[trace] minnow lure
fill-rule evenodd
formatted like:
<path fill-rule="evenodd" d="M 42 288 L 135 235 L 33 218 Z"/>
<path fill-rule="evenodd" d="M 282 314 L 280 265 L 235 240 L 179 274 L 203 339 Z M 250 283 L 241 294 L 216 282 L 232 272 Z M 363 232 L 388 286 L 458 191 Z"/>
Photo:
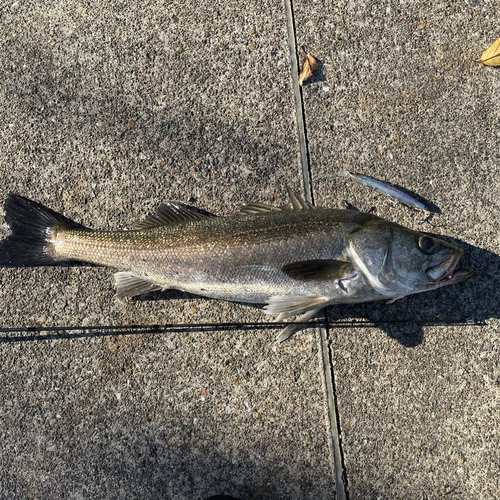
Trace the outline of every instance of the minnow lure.
<path fill-rule="evenodd" d="M 425 205 L 407 194 L 396 188 L 392 184 L 381 181 L 366 175 L 344 171 L 343 175 L 360 184 L 375 190 L 381 194 L 388 196 L 397 200 L 407 206 L 425 211 L 429 211 Z"/>

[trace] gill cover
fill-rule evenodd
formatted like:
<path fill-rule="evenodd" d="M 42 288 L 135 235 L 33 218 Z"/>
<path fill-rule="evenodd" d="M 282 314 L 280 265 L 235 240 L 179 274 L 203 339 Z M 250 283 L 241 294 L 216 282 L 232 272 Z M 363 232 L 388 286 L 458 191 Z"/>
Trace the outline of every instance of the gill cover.
<path fill-rule="evenodd" d="M 375 290 L 384 295 L 390 295 L 391 292 L 387 278 L 394 273 L 393 267 L 391 245 L 393 241 L 394 226 L 385 221 L 377 220 L 373 220 L 354 230 L 346 235 L 346 249 L 352 264 L 356 267 Z"/>

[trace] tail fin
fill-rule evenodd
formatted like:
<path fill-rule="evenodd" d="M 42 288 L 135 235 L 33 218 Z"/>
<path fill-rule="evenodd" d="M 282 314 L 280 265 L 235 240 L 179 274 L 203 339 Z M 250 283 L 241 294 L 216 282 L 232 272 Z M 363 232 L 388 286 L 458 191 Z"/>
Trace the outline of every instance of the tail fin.
<path fill-rule="evenodd" d="M 6 222 L 11 230 L 11 235 L 0 243 L 0 267 L 19 267 L 52 265 L 59 262 L 53 251 L 51 239 L 54 229 L 86 229 L 76 223 L 52 210 L 38 203 L 17 195 L 10 194 L 7 198 L 4 205 Z"/>

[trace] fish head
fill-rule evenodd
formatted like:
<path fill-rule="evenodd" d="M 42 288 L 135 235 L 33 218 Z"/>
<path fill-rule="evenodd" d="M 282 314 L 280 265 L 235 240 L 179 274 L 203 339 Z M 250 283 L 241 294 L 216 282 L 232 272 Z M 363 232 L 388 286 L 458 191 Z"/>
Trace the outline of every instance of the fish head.
<path fill-rule="evenodd" d="M 383 295 L 395 299 L 403 296 L 435 289 L 464 281 L 472 277 L 477 272 L 472 268 L 462 268 L 458 264 L 464 252 L 459 247 L 432 236 L 405 228 L 397 224 L 381 220 L 371 221 L 347 235 L 347 250 L 352 262 L 373 288 Z"/>

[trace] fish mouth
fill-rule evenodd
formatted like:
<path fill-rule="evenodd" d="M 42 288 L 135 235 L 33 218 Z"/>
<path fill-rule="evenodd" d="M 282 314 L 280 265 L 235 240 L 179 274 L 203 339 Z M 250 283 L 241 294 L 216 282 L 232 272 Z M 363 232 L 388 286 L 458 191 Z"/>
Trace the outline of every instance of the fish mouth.
<path fill-rule="evenodd" d="M 464 281 L 472 277 L 476 274 L 476 269 L 469 267 L 459 267 L 459 262 L 464 252 L 461 250 L 453 253 L 451 256 L 444 258 L 427 268 L 425 272 L 432 282 L 429 286 L 429 288 L 435 288 Z"/>

